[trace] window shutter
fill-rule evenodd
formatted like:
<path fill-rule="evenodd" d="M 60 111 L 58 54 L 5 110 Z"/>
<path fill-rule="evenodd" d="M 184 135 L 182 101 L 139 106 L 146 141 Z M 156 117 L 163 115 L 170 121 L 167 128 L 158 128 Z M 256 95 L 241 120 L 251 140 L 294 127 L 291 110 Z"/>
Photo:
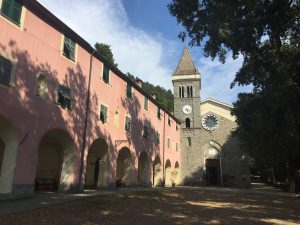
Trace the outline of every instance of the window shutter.
<path fill-rule="evenodd" d="M 5 85 L 9 87 L 10 81 L 12 70 L 13 65 L 11 61 L 1 56 L 0 57 L 0 83 Z"/>
<path fill-rule="evenodd" d="M 132 86 L 128 83 L 127 82 L 126 94 L 128 98 L 132 98 Z"/>
<path fill-rule="evenodd" d="M 103 72 L 103 80 L 105 83 L 109 83 L 109 68 L 108 67 L 104 65 Z"/>
<path fill-rule="evenodd" d="M 3 14 L 8 17 L 9 17 L 10 9 L 12 3 L 11 1 L 13 0 L 3 0 L 1 10 L 2 14 Z"/>
<path fill-rule="evenodd" d="M 21 12 L 21 8 L 22 6 L 15 0 L 13 5 L 12 8 L 11 18 L 16 22 L 19 24 L 20 24 Z"/>

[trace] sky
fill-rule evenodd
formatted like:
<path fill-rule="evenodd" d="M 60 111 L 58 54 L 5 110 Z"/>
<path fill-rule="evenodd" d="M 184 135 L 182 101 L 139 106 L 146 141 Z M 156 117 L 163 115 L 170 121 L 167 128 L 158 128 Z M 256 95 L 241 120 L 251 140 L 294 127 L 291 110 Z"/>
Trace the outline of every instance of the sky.
<path fill-rule="evenodd" d="M 93 46 L 96 42 L 105 43 L 110 45 L 116 62 L 120 70 L 125 74 L 128 72 L 138 77 L 155 85 L 163 86 L 164 88 L 173 90 L 172 81 L 172 74 L 175 70 L 186 43 L 182 43 L 177 36 L 179 32 L 184 30 L 181 26 L 177 24 L 176 18 L 171 16 L 167 8 L 167 4 L 172 0 L 37 0 Z M 234 80 L 235 74 L 242 65 L 242 56 L 233 61 L 229 56 L 226 63 L 222 64 L 217 60 L 213 61 L 209 58 L 204 57 L 201 47 L 189 47 L 194 62 L 201 74 L 201 99 L 212 98 L 230 104 L 237 100 L 237 93 L 243 91 L 249 91 L 251 87 L 236 87 L 230 90 L 230 83 Z"/>

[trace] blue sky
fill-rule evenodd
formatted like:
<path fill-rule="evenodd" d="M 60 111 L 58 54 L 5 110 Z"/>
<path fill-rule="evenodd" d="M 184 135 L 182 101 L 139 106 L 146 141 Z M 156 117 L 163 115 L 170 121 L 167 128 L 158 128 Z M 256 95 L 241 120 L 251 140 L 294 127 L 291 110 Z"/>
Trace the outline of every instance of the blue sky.
<path fill-rule="evenodd" d="M 169 14 L 167 4 L 172 0 L 38 0 L 42 4 L 85 39 L 92 45 L 96 42 L 101 42 L 110 44 L 116 61 L 119 65 L 119 69 L 125 73 L 129 72 L 139 77 L 143 80 L 172 90 L 172 73 L 176 68 L 179 59 L 185 44 L 178 39 L 177 35 L 183 28 L 178 25 L 176 19 Z M 242 61 L 241 57 L 234 61 L 229 57 L 225 64 L 221 64 L 217 60 L 213 61 L 209 58 L 205 58 L 200 47 L 192 47 L 190 51 L 196 65 L 201 73 L 202 85 L 201 96 L 202 100 L 210 97 L 230 104 L 236 100 L 237 93 L 244 90 L 249 90 L 249 88 L 238 88 L 230 89 L 230 84 L 234 78 L 236 71 L 240 68 Z"/>

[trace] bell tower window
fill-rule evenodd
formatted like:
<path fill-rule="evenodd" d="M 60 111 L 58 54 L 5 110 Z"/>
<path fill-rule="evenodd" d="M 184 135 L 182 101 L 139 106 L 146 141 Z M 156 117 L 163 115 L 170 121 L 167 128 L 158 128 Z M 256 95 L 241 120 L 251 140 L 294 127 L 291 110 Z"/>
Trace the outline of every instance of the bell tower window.
<path fill-rule="evenodd" d="M 185 124 L 186 128 L 190 128 L 190 119 L 188 118 L 185 119 Z"/>

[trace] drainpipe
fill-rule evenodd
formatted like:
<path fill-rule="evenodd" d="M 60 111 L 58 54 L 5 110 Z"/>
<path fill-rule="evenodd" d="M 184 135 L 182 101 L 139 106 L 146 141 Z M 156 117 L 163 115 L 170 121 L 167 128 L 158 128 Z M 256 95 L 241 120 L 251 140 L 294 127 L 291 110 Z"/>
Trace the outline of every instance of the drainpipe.
<path fill-rule="evenodd" d="M 164 116 L 163 131 L 163 181 L 165 187 L 165 120 L 166 114 L 164 110 Z"/>
<path fill-rule="evenodd" d="M 81 153 L 81 160 L 79 174 L 79 186 L 81 191 L 81 187 L 83 187 L 82 181 L 82 177 L 84 162 L 84 153 L 86 145 L 86 141 L 87 131 L 88 120 L 90 105 L 90 88 L 91 82 L 92 68 L 93 54 L 94 54 L 96 50 L 94 48 L 93 51 L 90 56 L 89 76 L 88 81 L 88 89 L 86 102 L 85 115 L 84 126 L 83 133 L 83 137 Z"/>

